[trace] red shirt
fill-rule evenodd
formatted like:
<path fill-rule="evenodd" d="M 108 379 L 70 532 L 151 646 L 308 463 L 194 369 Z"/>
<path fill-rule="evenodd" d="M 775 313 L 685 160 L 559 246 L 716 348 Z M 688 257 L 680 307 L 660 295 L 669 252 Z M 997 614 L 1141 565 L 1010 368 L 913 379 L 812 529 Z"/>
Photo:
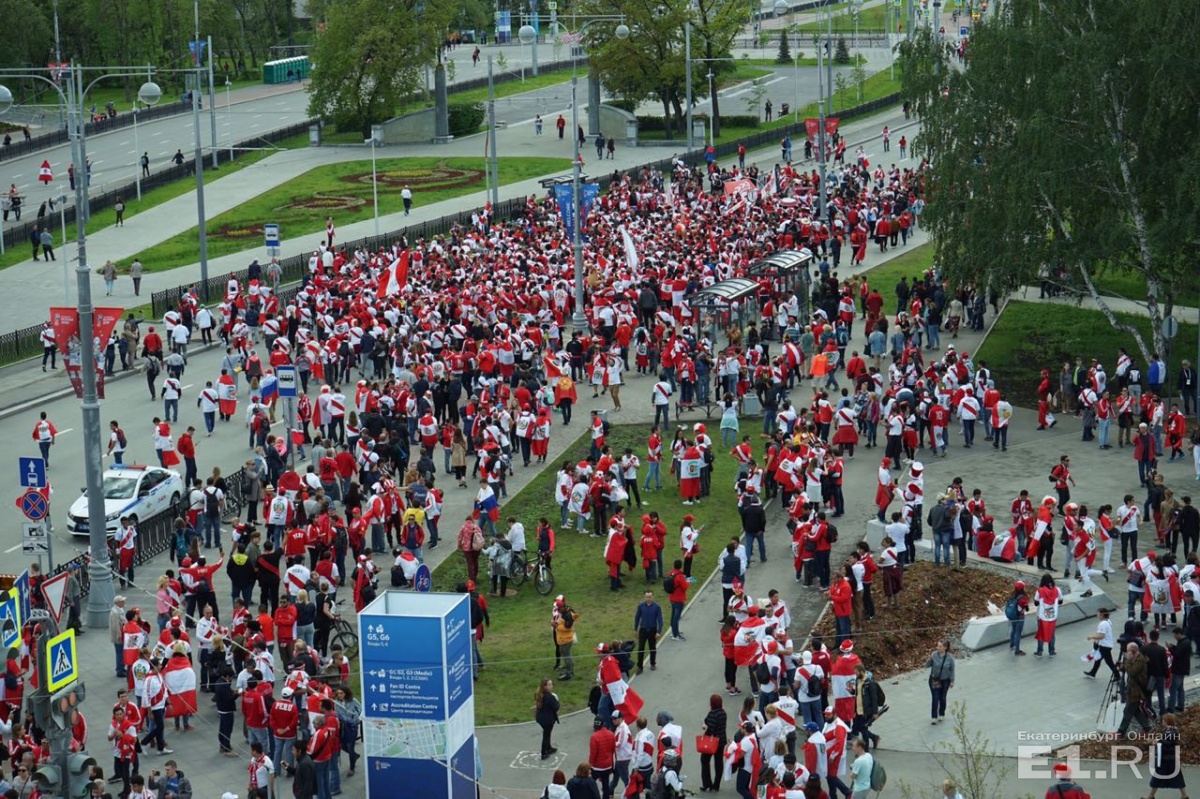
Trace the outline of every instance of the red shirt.
<path fill-rule="evenodd" d="M 690 585 L 688 579 L 680 569 L 674 569 L 667 574 L 674 577 L 674 584 L 675 590 L 670 593 L 669 598 L 670 602 L 686 603 L 687 595 Z"/>
<path fill-rule="evenodd" d="M 613 769 L 615 761 L 615 736 L 612 730 L 603 727 L 593 733 L 589 742 L 589 756 L 588 761 L 593 769 Z"/>
<path fill-rule="evenodd" d="M 195 458 L 195 448 L 192 437 L 189 434 L 185 433 L 179 437 L 176 446 L 176 450 L 179 455 L 184 458 Z"/>

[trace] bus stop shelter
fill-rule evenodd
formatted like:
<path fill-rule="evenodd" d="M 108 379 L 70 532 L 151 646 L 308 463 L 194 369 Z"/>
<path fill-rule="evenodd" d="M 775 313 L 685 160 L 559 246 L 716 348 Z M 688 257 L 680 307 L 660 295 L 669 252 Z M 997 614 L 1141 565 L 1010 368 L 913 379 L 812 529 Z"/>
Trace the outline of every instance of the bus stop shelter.
<path fill-rule="evenodd" d="M 750 264 L 747 270 L 748 277 L 756 281 L 767 279 L 775 295 L 795 293 L 800 299 L 802 317 L 808 317 L 811 291 L 811 275 L 808 269 L 814 258 L 811 253 L 790 249 L 777 251 Z"/>

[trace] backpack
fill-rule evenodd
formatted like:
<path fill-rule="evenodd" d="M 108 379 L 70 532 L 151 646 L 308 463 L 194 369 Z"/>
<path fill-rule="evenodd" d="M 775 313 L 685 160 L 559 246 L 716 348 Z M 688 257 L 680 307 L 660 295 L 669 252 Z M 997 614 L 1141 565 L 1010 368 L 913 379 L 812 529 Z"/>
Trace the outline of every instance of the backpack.
<path fill-rule="evenodd" d="M 835 525 L 828 522 L 826 531 L 827 535 L 827 542 L 832 545 L 838 541 L 838 531 Z"/>
<path fill-rule="evenodd" d="M 765 659 L 755 666 L 755 675 L 757 680 L 760 684 L 773 682 L 774 678 L 769 665 Z"/>
<path fill-rule="evenodd" d="M 882 791 L 885 787 L 887 782 L 887 776 L 885 770 L 877 759 L 873 759 L 870 777 L 870 782 L 871 790 L 878 792 Z"/>
<path fill-rule="evenodd" d="M 807 695 L 812 698 L 819 698 L 822 694 L 822 683 L 821 679 L 817 677 L 815 673 L 808 673 L 805 684 Z"/>
<path fill-rule="evenodd" d="M 207 594 L 212 592 L 212 586 L 210 580 L 206 578 L 199 578 L 195 583 L 194 594 L 198 595 Z"/>
<path fill-rule="evenodd" d="M 397 565 L 391 568 L 391 583 L 392 587 L 399 588 L 405 587 L 408 583 L 401 566 Z"/>
<path fill-rule="evenodd" d="M 589 693 L 588 702 L 588 708 L 594 715 L 598 713 L 599 703 L 602 695 L 602 691 L 599 685 L 593 685 Z"/>
<path fill-rule="evenodd" d="M 606 419 L 602 419 L 602 431 L 603 435 L 607 436 L 610 432 L 612 427 L 611 423 Z"/>
<path fill-rule="evenodd" d="M 676 579 L 675 575 L 668 575 L 663 582 L 663 590 L 668 594 L 674 593 L 676 589 Z"/>
<path fill-rule="evenodd" d="M 216 494 L 216 488 L 204 491 L 205 497 L 205 511 L 207 516 L 215 516 L 219 514 L 220 510 L 220 505 L 219 500 Z"/>
<path fill-rule="evenodd" d="M 120 447 L 125 448 L 127 445 L 127 439 L 125 433 L 122 428 L 118 427 L 116 431 L 117 441 Z"/>
<path fill-rule="evenodd" d="M 1009 598 L 1005 606 L 1005 617 L 1011 621 L 1017 621 L 1020 617 L 1019 606 L 1017 597 L 1014 596 Z"/>
<path fill-rule="evenodd" d="M 575 621 L 574 613 L 568 608 L 564 608 L 564 612 L 561 617 L 562 617 L 564 627 L 569 630 L 573 628 Z"/>
<path fill-rule="evenodd" d="M 661 769 L 652 776 L 649 792 L 649 799 L 675 799 L 677 795 L 675 789 L 667 784 L 665 777 L 666 769 Z"/>

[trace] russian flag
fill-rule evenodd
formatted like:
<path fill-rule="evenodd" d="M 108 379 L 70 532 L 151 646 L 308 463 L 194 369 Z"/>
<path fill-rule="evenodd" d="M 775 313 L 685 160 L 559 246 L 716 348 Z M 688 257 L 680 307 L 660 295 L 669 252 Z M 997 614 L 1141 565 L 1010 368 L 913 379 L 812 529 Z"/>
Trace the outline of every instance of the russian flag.
<path fill-rule="evenodd" d="M 195 714 L 197 710 L 196 674 L 186 657 L 171 656 L 162 674 L 168 695 L 166 710 L 166 718 Z"/>
<path fill-rule="evenodd" d="M 278 391 L 278 382 L 277 377 L 273 374 L 266 374 L 261 379 L 259 387 L 261 401 L 265 404 L 269 404 L 276 398 Z"/>

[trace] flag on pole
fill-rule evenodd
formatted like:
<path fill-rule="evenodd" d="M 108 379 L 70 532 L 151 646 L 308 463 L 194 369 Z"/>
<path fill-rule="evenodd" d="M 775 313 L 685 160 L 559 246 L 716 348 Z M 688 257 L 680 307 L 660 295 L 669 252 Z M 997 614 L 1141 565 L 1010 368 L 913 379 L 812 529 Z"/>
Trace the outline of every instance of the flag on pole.
<path fill-rule="evenodd" d="M 409 255 L 406 249 L 387 269 L 384 274 L 380 276 L 379 286 L 377 290 L 377 298 L 384 299 L 399 293 L 407 281 Z"/>
<path fill-rule="evenodd" d="M 44 184 L 49 184 L 53 179 L 52 171 L 48 160 L 43 160 L 39 169 L 39 174 L 38 179 Z"/>
<path fill-rule="evenodd" d="M 628 266 L 632 271 L 637 272 L 639 267 L 639 258 L 636 247 L 631 235 L 623 224 L 620 228 L 624 246 L 626 262 Z"/>

